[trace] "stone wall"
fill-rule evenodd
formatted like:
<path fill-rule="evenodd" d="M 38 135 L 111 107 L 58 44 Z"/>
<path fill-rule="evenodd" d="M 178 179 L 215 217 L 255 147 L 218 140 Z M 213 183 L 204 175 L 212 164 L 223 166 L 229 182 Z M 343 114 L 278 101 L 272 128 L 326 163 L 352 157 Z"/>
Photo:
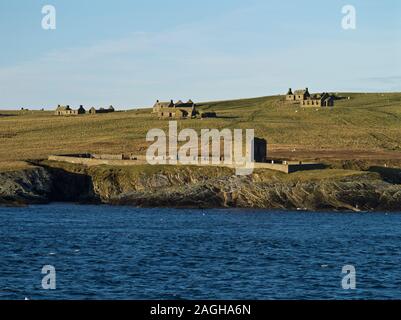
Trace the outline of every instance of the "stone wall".
<path fill-rule="evenodd" d="M 84 158 L 80 157 L 60 156 L 52 155 L 48 157 L 48 160 L 54 161 L 65 162 L 74 164 L 78 164 L 90 166 L 104 165 L 123 166 L 135 165 L 140 164 L 146 164 L 146 162 L 143 158 L 143 160 L 139 159 L 135 160 L 108 160 L 102 159 Z"/>
<path fill-rule="evenodd" d="M 131 156 L 131 160 L 104 159 L 74 156 L 62 156 L 50 155 L 47 160 L 64 162 L 89 166 L 105 165 L 118 166 L 128 166 L 148 164 L 145 156 Z M 272 163 L 266 162 L 262 163 L 258 162 L 254 163 L 254 169 L 268 169 L 288 173 L 299 171 L 324 169 L 325 165 L 318 163 L 303 163 L 295 161 L 288 162 L 284 161 L 280 161 L 276 163 L 270 162 Z M 211 158 L 209 164 L 202 164 L 199 157 L 197 166 L 214 166 L 234 168 L 237 166 L 233 165 L 225 164 L 223 162 L 216 164 L 211 164 Z M 177 165 L 181 165 L 178 161 Z"/>

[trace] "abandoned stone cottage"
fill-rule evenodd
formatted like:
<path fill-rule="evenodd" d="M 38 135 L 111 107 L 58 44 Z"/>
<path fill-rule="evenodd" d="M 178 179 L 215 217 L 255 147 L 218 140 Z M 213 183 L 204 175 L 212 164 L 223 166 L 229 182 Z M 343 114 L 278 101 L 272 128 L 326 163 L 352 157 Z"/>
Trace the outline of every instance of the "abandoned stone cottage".
<path fill-rule="evenodd" d="M 157 100 L 153 107 L 152 113 L 157 115 L 161 119 L 190 119 L 197 116 L 196 105 L 192 100 L 189 100 L 185 103 L 180 100 L 175 103 L 171 100 L 170 102 L 162 102 Z"/>
<path fill-rule="evenodd" d="M 55 115 L 62 116 L 74 116 L 84 114 L 86 113 L 86 111 L 81 104 L 78 109 L 71 109 L 69 105 L 65 106 L 58 105 L 55 112 Z"/>
<path fill-rule="evenodd" d="M 109 106 L 108 108 L 103 108 L 97 109 L 94 107 L 90 108 L 89 110 L 89 114 L 93 114 L 108 113 L 114 112 L 115 110 L 113 106 Z"/>
<path fill-rule="evenodd" d="M 334 106 L 334 96 L 329 94 L 325 92 L 321 94 L 310 94 L 308 88 L 304 90 L 297 90 L 293 92 L 291 88 L 290 88 L 287 93 L 285 97 L 285 102 L 294 102 L 298 103 L 303 107 L 330 107 Z"/>

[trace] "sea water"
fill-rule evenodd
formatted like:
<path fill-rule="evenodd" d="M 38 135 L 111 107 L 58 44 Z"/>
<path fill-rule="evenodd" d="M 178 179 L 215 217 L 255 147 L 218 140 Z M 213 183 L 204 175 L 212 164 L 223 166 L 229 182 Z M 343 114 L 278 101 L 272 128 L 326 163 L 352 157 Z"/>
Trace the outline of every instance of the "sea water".
<path fill-rule="evenodd" d="M 0 208 L 0 299 L 360 299 L 369 298 L 384 299 L 401 298 L 401 213 L 352 213 L 296 212 L 231 209 L 189 209 L 117 207 L 97 205 L 51 204 L 14 208 Z M 345 289 L 343 267 L 352 265 L 355 269 L 355 289 Z M 54 290 L 43 287 L 43 280 L 48 274 L 41 272 L 44 266 L 54 266 Z"/>

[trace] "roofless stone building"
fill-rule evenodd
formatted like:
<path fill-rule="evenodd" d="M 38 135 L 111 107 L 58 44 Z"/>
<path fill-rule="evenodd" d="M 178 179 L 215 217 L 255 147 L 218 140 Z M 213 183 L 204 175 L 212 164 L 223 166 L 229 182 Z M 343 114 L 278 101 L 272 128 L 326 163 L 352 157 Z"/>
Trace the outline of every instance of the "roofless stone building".
<path fill-rule="evenodd" d="M 291 88 L 290 88 L 287 93 L 285 97 L 285 102 L 294 102 L 298 103 L 303 107 L 330 107 L 334 106 L 334 96 L 325 92 L 320 94 L 310 94 L 308 88 L 304 90 L 297 90 L 293 92 Z"/>
<path fill-rule="evenodd" d="M 115 111 L 115 110 L 113 106 L 109 106 L 108 108 L 101 108 L 97 109 L 94 107 L 93 107 L 89 109 L 89 114 L 93 114 L 110 113 Z"/>
<path fill-rule="evenodd" d="M 160 119 L 190 119 L 196 117 L 197 113 L 195 104 L 191 99 L 184 103 L 180 100 L 175 103 L 171 100 L 170 102 L 162 102 L 157 100 L 153 107 L 152 113 L 156 114 Z"/>
<path fill-rule="evenodd" d="M 114 107 L 112 106 L 107 107 L 109 108 L 101 108 L 97 109 L 94 107 L 90 108 L 87 112 L 83 106 L 82 105 L 77 109 L 73 109 L 68 105 L 64 106 L 60 105 L 58 105 L 56 109 L 54 114 L 58 116 L 75 116 L 84 114 L 89 113 L 87 114 L 97 114 L 110 113 L 115 111 Z"/>
<path fill-rule="evenodd" d="M 55 112 L 55 115 L 62 116 L 75 116 L 79 115 L 87 113 L 86 112 L 86 111 L 81 104 L 77 110 L 71 109 L 69 105 L 65 106 L 58 105 Z"/>

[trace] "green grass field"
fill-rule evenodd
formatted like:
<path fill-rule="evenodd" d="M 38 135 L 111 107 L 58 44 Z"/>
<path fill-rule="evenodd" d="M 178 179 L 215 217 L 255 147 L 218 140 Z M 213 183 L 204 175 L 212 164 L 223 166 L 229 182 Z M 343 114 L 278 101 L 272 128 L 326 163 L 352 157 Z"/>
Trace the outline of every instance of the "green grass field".
<path fill-rule="evenodd" d="M 192 128 L 199 130 L 203 128 L 251 128 L 255 129 L 255 135 L 264 138 L 268 141 L 270 155 L 303 159 L 357 159 L 361 158 L 378 159 L 401 159 L 401 93 L 370 94 L 356 93 L 342 93 L 338 95 L 351 98 L 336 101 L 335 108 L 302 108 L 281 103 L 283 97 L 275 96 L 241 100 L 201 103 L 198 110 L 215 111 L 219 117 L 215 119 L 179 120 L 179 129 Z M 168 121 L 158 119 L 150 113 L 150 108 L 108 114 L 86 115 L 75 117 L 59 117 L 48 111 L 0 111 L 0 167 L 10 167 L 14 161 L 20 165 L 19 161 L 45 158 L 50 154 L 95 152 L 110 153 L 130 152 L 144 154 L 148 145 L 145 140 L 147 131 L 152 128 L 161 128 L 167 131 Z"/>
<path fill-rule="evenodd" d="M 207 177 L 230 176 L 235 175 L 235 170 L 228 168 L 211 166 L 207 167 L 193 166 L 181 166 L 159 165 L 151 166 L 147 165 L 123 166 L 111 166 L 105 165 L 86 167 L 81 165 L 62 162 L 56 162 L 46 160 L 39 162 L 44 166 L 61 169 L 68 172 L 83 174 L 88 174 L 92 176 L 111 176 L 132 177 L 136 179 L 143 175 L 149 176 L 156 173 L 175 175 L 183 174 L 185 177 L 185 170 L 189 174 L 199 177 Z M 271 181 L 300 182 L 319 180 L 339 180 L 350 177 L 370 179 L 380 179 L 380 174 L 375 171 L 369 172 L 363 171 L 331 169 L 319 170 L 301 171 L 290 174 L 277 171 L 262 169 L 255 169 L 254 176 L 255 181 Z M 397 172 L 392 173 L 392 177 L 399 172 L 397 169 L 389 169 L 392 170 L 397 170 Z"/>

